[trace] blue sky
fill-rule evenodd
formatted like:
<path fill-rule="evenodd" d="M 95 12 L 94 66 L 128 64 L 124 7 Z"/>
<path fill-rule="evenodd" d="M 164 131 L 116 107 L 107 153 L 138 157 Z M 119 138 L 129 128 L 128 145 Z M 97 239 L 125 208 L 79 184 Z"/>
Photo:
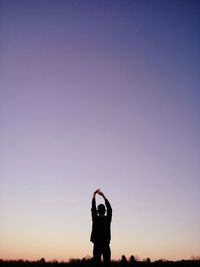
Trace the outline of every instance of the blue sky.
<path fill-rule="evenodd" d="M 0 37 L 1 78 L 0 85 L 0 114 L 1 130 L 0 134 L 1 158 L 0 193 L 2 219 L 0 223 L 0 258 L 13 258 L 36 259 L 40 258 L 64 260 L 75 257 L 81 258 L 92 253 L 92 245 L 89 241 L 91 226 L 90 209 L 92 193 L 99 186 L 107 196 L 113 207 L 112 238 L 112 258 L 120 258 L 122 254 L 129 256 L 133 254 L 142 258 L 149 257 L 153 259 L 165 258 L 172 259 L 189 258 L 193 255 L 199 255 L 200 240 L 198 223 L 200 218 L 198 206 L 199 200 L 199 136 L 200 132 L 199 119 L 200 112 L 199 105 L 199 1 L 52 1 L 0 1 Z"/>

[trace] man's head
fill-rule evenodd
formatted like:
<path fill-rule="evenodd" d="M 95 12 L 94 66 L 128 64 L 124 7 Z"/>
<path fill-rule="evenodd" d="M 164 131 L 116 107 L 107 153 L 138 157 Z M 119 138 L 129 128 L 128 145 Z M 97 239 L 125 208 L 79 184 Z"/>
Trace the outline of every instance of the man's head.
<path fill-rule="evenodd" d="M 105 211 L 106 211 L 104 204 L 99 204 L 97 208 L 97 211 L 100 216 L 101 216 L 105 215 Z"/>

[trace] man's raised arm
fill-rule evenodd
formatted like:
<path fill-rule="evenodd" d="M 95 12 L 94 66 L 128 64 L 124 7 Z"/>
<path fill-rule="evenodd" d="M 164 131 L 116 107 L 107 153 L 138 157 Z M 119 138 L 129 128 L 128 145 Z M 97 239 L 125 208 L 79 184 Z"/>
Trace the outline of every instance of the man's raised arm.
<path fill-rule="evenodd" d="M 96 204 L 96 195 L 100 190 L 101 189 L 97 189 L 93 194 L 92 201 L 92 206 L 91 211 L 92 215 L 92 219 L 95 219 L 97 215 Z"/>

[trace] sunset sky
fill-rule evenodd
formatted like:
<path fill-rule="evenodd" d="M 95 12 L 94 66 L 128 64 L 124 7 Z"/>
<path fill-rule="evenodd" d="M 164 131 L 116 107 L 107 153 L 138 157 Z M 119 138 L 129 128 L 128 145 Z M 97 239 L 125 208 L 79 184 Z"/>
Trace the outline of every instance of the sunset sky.
<path fill-rule="evenodd" d="M 199 140 L 200 132 L 200 2 L 191 0 L 180 1 L 172 0 L 100 0 L 0 0 L 0 259 L 23 259 L 36 260 L 43 257 L 47 260 L 67 260 L 71 258 L 82 258 L 88 255 L 92 256 L 92 245 L 90 241 L 91 221 L 90 209 L 93 190 L 100 187 L 110 201 L 113 208 L 112 235 L 111 247 L 113 259 L 118 259 L 124 254 L 128 257 L 135 255 L 141 259 L 149 257 L 153 260 L 163 258 L 175 260 L 200 255 L 200 144 Z M 102 198 L 98 195 L 97 202 L 103 202 Z"/>

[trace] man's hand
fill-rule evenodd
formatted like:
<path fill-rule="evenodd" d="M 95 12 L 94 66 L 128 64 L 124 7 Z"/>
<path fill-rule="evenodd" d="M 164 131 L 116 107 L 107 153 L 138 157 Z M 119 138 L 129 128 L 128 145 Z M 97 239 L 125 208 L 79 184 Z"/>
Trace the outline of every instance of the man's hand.
<path fill-rule="evenodd" d="M 99 193 L 100 189 L 97 189 L 93 194 L 93 198 L 95 198 L 96 194 Z"/>
<path fill-rule="evenodd" d="M 100 188 L 98 189 L 93 193 L 96 194 L 100 192 Z"/>
<path fill-rule="evenodd" d="M 100 195 L 105 199 L 106 198 L 104 194 L 102 194 L 104 193 L 99 190 L 98 193 Z"/>

